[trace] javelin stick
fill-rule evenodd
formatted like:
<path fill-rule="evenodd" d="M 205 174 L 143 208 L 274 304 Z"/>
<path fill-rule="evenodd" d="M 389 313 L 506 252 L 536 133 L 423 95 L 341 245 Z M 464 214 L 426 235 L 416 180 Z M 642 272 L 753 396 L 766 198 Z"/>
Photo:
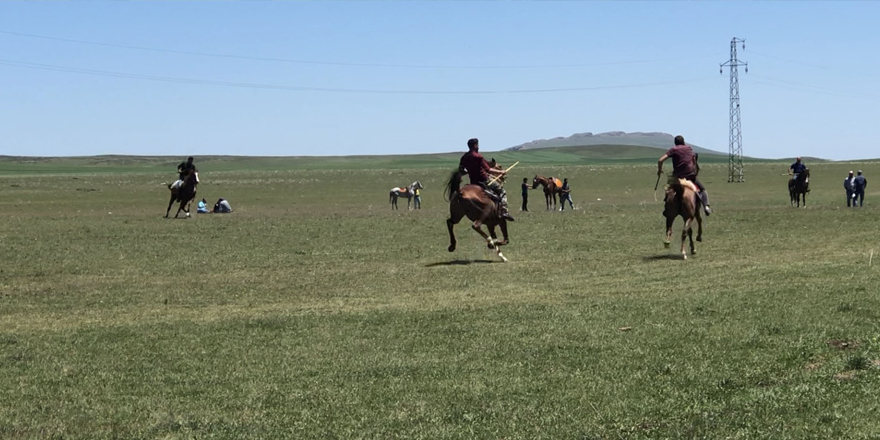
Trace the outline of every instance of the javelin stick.
<path fill-rule="evenodd" d="M 502 175 L 497 175 L 487 183 L 487 186 L 490 185 L 494 184 Z M 519 162 L 520 161 L 517 161 L 506 170 L 503 172 L 507 173 L 508 172 L 516 166 Z"/>

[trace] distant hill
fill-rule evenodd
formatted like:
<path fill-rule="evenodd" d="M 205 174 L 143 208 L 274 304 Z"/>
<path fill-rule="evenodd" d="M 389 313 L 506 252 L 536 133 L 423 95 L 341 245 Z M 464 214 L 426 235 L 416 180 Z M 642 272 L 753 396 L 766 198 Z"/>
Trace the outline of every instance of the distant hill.
<path fill-rule="evenodd" d="M 577 133 L 567 137 L 559 137 L 548 139 L 535 140 L 506 149 L 505 151 L 516 151 L 537 149 L 582 146 L 615 145 L 641 146 L 659 148 L 666 150 L 673 146 L 674 135 L 658 132 L 636 132 L 628 133 L 619 131 L 594 134 L 589 132 Z M 697 153 L 708 154 L 726 155 L 727 153 L 707 149 L 688 143 Z"/>

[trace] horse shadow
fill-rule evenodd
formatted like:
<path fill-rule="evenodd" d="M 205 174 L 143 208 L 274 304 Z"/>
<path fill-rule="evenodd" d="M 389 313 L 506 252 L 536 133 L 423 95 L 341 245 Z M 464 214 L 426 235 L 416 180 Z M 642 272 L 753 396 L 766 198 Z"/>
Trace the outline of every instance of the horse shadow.
<path fill-rule="evenodd" d="M 683 259 L 681 255 L 677 254 L 666 253 L 662 254 L 642 257 L 644 262 L 648 262 L 666 260 L 681 260 Z"/>
<path fill-rule="evenodd" d="M 452 266 L 464 266 L 474 264 L 486 264 L 497 263 L 501 261 L 497 261 L 482 259 L 477 260 L 456 260 L 440 262 L 426 264 L 425 267 Z"/>

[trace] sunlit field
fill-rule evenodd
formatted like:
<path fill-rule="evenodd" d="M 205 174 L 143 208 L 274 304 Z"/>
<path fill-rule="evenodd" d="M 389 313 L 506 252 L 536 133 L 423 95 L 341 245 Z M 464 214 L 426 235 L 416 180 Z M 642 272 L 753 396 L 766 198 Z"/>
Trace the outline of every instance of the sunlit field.
<path fill-rule="evenodd" d="M 842 182 L 849 169 L 863 169 L 870 183 L 880 175 L 880 164 L 810 163 L 812 178 L 806 209 L 790 207 L 786 187 L 788 163 L 746 163 L 746 183 L 728 184 L 726 163 L 706 163 L 701 174 L 715 212 L 704 220 L 704 238 L 687 262 L 677 253 L 682 220 L 676 220 L 672 248 L 664 249 L 663 191 L 653 192 L 656 166 L 649 161 L 568 166 L 521 161 L 507 183 L 514 222 L 504 264 L 464 222 L 455 228 L 459 250 L 449 254 L 443 183 L 458 162 L 360 167 L 355 164 L 295 167 L 285 163 L 219 161 L 202 163 L 198 198 L 226 198 L 236 212 L 164 219 L 175 160 L 157 161 L 153 165 L 112 163 L 100 169 L 73 161 L 37 164 L 2 163 L 0 178 L 0 438 L 155 438 L 588 439 L 611 438 L 880 438 L 880 267 L 879 187 L 869 183 L 865 207 L 847 209 Z M 540 190 L 530 191 L 529 212 L 519 212 L 521 179 L 539 174 L 570 178 L 576 210 L 547 212 Z M 422 210 L 390 210 L 388 191 L 418 179 L 424 184 Z"/>

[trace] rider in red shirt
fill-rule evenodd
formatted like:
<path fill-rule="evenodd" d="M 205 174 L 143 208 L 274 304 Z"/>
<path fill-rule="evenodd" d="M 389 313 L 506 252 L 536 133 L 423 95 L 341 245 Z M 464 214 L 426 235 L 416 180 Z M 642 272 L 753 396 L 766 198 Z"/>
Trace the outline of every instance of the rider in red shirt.
<path fill-rule="evenodd" d="M 667 151 L 658 161 L 658 176 L 662 174 L 663 162 L 668 158 L 672 158 L 673 168 L 672 176 L 688 180 L 696 184 L 700 191 L 699 195 L 704 208 L 705 213 L 708 217 L 712 211 L 709 205 L 708 196 L 705 187 L 697 179 L 697 167 L 695 154 L 690 146 L 685 143 L 683 136 L 679 135 L 674 138 L 675 146 Z"/>
<path fill-rule="evenodd" d="M 500 183 L 501 177 L 490 185 L 488 184 L 489 174 L 503 176 L 507 173 L 503 170 L 495 169 L 490 166 L 479 152 L 479 142 L 477 138 L 468 139 L 468 145 L 469 151 L 461 157 L 459 167 L 460 172 L 468 174 L 471 184 L 475 184 L 491 190 L 498 194 L 501 199 L 501 216 L 507 220 L 514 221 L 508 211 L 506 192 Z"/>

